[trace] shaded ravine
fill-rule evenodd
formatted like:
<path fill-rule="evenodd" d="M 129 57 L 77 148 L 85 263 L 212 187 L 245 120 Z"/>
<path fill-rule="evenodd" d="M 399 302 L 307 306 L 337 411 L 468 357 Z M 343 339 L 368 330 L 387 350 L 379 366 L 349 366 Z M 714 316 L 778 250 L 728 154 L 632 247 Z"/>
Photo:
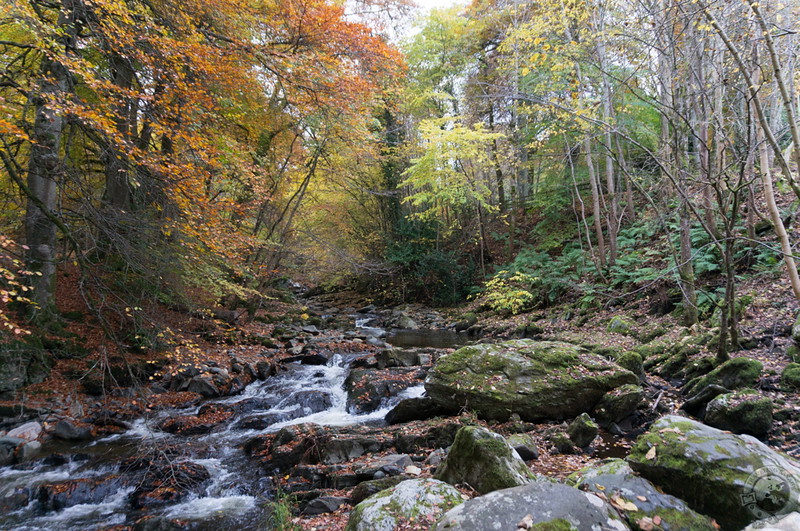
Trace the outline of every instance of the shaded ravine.
<path fill-rule="evenodd" d="M 242 446 L 255 435 L 277 431 L 286 426 L 308 422 L 326 426 L 342 426 L 371 423 L 380 424 L 388 411 L 401 400 L 422 395 L 423 385 L 415 385 L 384 401 L 377 410 L 364 414 L 353 414 L 348 409 L 344 385 L 352 360 L 365 353 L 333 354 L 326 365 L 306 365 L 296 362 L 286 364 L 284 370 L 264 381 L 255 381 L 236 396 L 205 401 L 200 407 L 163 410 L 149 417 L 136 420 L 126 432 L 88 443 L 71 444 L 47 442 L 42 453 L 48 457 L 0 469 L 0 528 L 14 531 L 50 529 L 69 530 L 89 530 L 131 524 L 146 515 L 187 521 L 190 529 L 207 530 L 264 527 L 266 520 L 264 505 L 274 493 L 271 477 L 243 452 Z M 366 335 L 379 336 L 399 346 L 452 347 L 464 342 L 464 336 L 445 331 L 403 331 L 387 334 L 381 329 L 369 327 L 370 317 L 363 317 L 357 321 Z M 210 404 L 236 412 L 209 433 L 193 435 L 175 435 L 159 429 L 166 421 L 195 415 Z M 148 496 L 147 489 L 153 476 L 165 481 L 166 488 L 189 493 L 169 501 L 169 492 L 159 500 Z"/>

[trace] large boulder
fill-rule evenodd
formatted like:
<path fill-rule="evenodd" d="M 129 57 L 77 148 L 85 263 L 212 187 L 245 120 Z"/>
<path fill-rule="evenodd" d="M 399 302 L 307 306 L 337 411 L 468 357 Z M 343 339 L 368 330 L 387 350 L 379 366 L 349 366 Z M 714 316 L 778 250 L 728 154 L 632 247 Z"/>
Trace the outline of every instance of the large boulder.
<path fill-rule="evenodd" d="M 581 347 L 563 342 L 537 341 L 524 339 L 491 344 L 467 346 L 441 358 L 428 374 L 425 384 L 427 395 L 445 407 L 467 407 L 486 419 L 507 420 L 514 412 L 527 421 L 570 418 L 592 410 L 606 392 L 622 385 L 638 383 L 636 375 L 614 363 Z"/>
<path fill-rule="evenodd" d="M 404 481 L 392 488 L 384 490 L 368 498 L 357 505 L 350 515 L 345 531 L 391 531 L 412 523 L 420 524 L 426 527 L 434 522 L 446 511 L 463 502 L 461 493 L 449 484 L 432 479 L 413 479 Z"/>
<path fill-rule="evenodd" d="M 503 437 L 484 428 L 473 426 L 465 426 L 458 431 L 452 446 L 445 460 L 437 470 L 435 477 L 451 484 L 467 484 L 478 492 L 483 493 L 525 484 L 536 477 L 528 468 L 525 463 Z"/>
<path fill-rule="evenodd" d="M 665 416 L 654 423 L 649 431 L 638 439 L 628 458 L 631 467 L 642 476 L 651 481 L 666 492 L 687 502 L 693 509 L 716 519 L 723 529 L 740 529 L 758 519 L 786 514 L 796 509 L 800 490 L 800 463 L 768 447 L 753 437 L 728 433 L 687 418 L 676 416 Z"/>
<path fill-rule="evenodd" d="M 690 509 L 682 500 L 659 491 L 652 483 L 641 477 L 637 476 L 624 460 L 614 459 L 600 465 L 581 470 L 575 479 L 575 486 L 607 497 L 614 506 L 621 511 L 633 529 L 646 529 L 649 523 L 655 525 L 650 529 L 659 529 L 665 531 L 717 531 L 711 518 L 702 515 Z M 658 522 L 658 527 L 653 522 Z"/>
<path fill-rule="evenodd" d="M 762 437 L 768 433 L 771 427 L 773 419 L 773 405 L 770 397 L 764 396 L 753 390 L 744 390 L 739 392 L 723 394 L 713 399 L 707 406 L 704 419 L 705 423 L 720 429 Z"/>
<path fill-rule="evenodd" d="M 559 483 L 543 480 L 517 487 L 500 490 L 470 500 L 448 511 L 440 521 L 431 529 L 438 531 L 473 531 L 526 529 L 537 530 L 590 530 L 627 531 L 629 528 L 610 505 L 597 496 Z"/>
<path fill-rule="evenodd" d="M 383 370 L 365 369 L 355 369 L 351 370 L 345 381 L 345 388 L 347 395 L 347 410 L 356 414 L 368 413 L 380 409 L 388 399 L 395 396 L 410 387 L 421 384 L 426 374 L 426 369 L 419 367 L 392 367 Z"/>
<path fill-rule="evenodd" d="M 608 427 L 613 424 L 621 421 L 635 412 L 644 399 L 644 391 L 640 386 L 636 385 L 626 384 L 604 394 L 594 411 L 594 415 L 599 424 L 604 427 Z"/>
<path fill-rule="evenodd" d="M 761 375 L 763 367 L 762 362 L 745 357 L 739 357 L 727 361 L 722 364 L 704 376 L 695 378 L 687 383 L 682 392 L 687 396 L 691 396 L 700 392 L 706 387 L 712 385 L 718 385 L 730 390 L 739 389 L 753 386 Z"/>

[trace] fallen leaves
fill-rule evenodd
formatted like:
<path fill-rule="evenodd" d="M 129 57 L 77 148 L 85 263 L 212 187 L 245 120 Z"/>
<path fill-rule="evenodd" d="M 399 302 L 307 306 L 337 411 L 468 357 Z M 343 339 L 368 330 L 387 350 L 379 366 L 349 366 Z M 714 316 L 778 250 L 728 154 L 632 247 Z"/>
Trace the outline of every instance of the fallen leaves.
<path fill-rule="evenodd" d="M 656 446 L 652 446 L 648 451 L 644 457 L 648 460 L 652 460 L 656 458 Z"/>

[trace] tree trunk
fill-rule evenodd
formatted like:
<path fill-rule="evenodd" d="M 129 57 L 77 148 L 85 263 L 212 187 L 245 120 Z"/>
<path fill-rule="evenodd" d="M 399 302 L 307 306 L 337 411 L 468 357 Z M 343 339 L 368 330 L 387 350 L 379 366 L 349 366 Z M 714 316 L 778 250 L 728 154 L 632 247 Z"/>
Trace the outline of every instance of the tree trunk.
<path fill-rule="evenodd" d="M 584 141 L 585 155 L 589 174 L 589 178 L 592 197 L 592 201 L 594 224 L 597 241 L 597 252 L 599 265 L 601 270 L 606 268 L 605 243 L 603 232 L 600 202 L 600 193 L 592 155 L 589 137 L 587 136 Z"/>
<path fill-rule="evenodd" d="M 70 88 L 70 74 L 65 66 L 52 57 L 45 55 L 40 66 L 41 79 L 32 100 L 35 110 L 32 140 L 27 179 L 28 192 L 38 200 L 29 199 L 26 206 L 25 223 L 26 243 L 29 248 L 27 255 L 27 268 L 35 274 L 29 277 L 33 292 L 30 297 L 35 306 L 34 313 L 46 320 L 55 310 L 56 238 L 57 226 L 48 215 L 56 211 L 59 186 L 65 176 L 65 169 L 60 155 L 64 118 L 50 103 L 62 97 Z M 68 53 L 75 46 L 74 12 L 71 1 L 65 0 L 58 19 L 58 45 Z"/>

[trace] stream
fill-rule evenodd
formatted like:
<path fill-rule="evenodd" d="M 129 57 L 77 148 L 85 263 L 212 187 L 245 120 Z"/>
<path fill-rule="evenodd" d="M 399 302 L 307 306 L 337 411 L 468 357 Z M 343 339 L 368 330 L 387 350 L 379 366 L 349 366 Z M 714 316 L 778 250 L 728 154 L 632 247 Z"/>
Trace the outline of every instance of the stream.
<path fill-rule="evenodd" d="M 271 478 L 242 451 L 243 444 L 258 434 L 274 432 L 292 424 L 309 423 L 332 426 L 372 423 L 380 425 L 388 411 L 402 399 L 423 396 L 423 385 L 415 385 L 388 399 L 375 411 L 361 415 L 348 412 L 344 385 L 352 360 L 364 353 L 333 354 L 327 365 L 302 365 L 297 362 L 285 364 L 285 370 L 265 380 L 251 383 L 239 395 L 206 401 L 199 407 L 162 410 L 149 417 L 136 420 L 126 432 L 86 443 L 47 442 L 37 460 L 0 468 L 0 529 L 12 531 L 55 530 L 91 530 L 131 524 L 145 515 L 184 520 L 191 529 L 204 530 L 265 528 L 266 523 L 265 504 L 273 493 Z M 151 456 L 144 469 L 167 463 L 169 472 L 199 485 L 187 496 L 170 503 L 150 503 L 147 498 L 136 498 L 137 489 L 145 481 L 141 456 Z M 356 321 L 361 333 L 384 340 L 399 347 L 452 347 L 465 343 L 465 336 L 446 331 L 399 330 L 389 333 L 369 326 L 372 318 L 362 317 Z M 157 428 L 166 419 L 193 415 L 210 404 L 232 408 L 236 413 L 210 433 L 195 435 L 173 435 Z M 78 496 L 66 497 L 64 492 L 80 493 L 81 503 L 74 503 Z M 32 500 L 22 507 L 13 503 L 15 499 Z"/>

